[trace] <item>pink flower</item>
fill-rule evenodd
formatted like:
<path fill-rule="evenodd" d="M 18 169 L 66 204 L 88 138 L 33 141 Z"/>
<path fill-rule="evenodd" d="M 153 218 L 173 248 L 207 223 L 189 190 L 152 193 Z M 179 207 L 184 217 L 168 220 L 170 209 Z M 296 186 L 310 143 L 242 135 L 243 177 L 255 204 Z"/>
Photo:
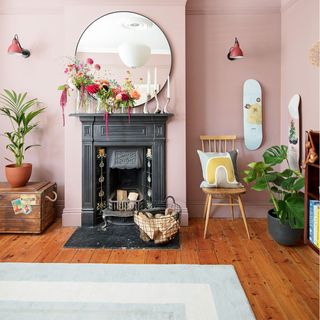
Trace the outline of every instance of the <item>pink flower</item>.
<path fill-rule="evenodd" d="M 93 59 L 89 58 L 87 60 L 87 64 L 92 65 L 94 63 Z"/>
<path fill-rule="evenodd" d="M 65 74 L 68 73 L 69 69 L 67 68 L 65 68 L 64 72 Z"/>
<path fill-rule="evenodd" d="M 90 94 L 94 94 L 98 92 L 99 90 L 99 85 L 97 84 L 90 84 L 92 85 L 87 85 L 85 89 L 86 89 L 86 91 Z"/>
<path fill-rule="evenodd" d="M 116 95 L 116 100 L 118 101 L 122 101 L 122 94 L 120 93 Z"/>
<path fill-rule="evenodd" d="M 94 66 L 95 70 L 99 71 L 101 68 L 102 67 L 98 64 L 95 64 Z"/>
<path fill-rule="evenodd" d="M 120 92 L 122 99 L 122 101 L 128 101 L 129 99 L 129 97 L 126 93 L 122 92 L 121 94 Z"/>

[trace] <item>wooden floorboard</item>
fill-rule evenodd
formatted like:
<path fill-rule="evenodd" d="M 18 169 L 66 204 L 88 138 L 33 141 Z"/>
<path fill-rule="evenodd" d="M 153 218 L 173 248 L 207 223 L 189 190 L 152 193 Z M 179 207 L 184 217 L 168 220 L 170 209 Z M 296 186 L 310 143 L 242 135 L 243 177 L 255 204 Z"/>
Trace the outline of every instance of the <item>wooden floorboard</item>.
<path fill-rule="evenodd" d="M 248 241 L 242 220 L 210 219 L 208 228 L 207 239 L 203 240 L 203 231 L 204 223 L 202 219 L 191 219 L 188 227 L 181 228 L 180 237 L 181 247 L 177 250 L 168 250 L 164 248 L 149 250 L 78 249 L 63 248 L 64 244 L 76 228 L 71 227 L 63 228 L 59 219 L 41 235 L 26 235 L 4 234 L 0 235 L 0 262 L 48 262 L 71 263 L 170 264 L 230 264 L 234 266 L 257 319 L 301 319 L 306 320 L 319 319 L 319 256 L 307 246 L 289 247 L 280 246 L 268 237 L 266 219 L 248 219 L 249 229 L 252 239 Z"/>

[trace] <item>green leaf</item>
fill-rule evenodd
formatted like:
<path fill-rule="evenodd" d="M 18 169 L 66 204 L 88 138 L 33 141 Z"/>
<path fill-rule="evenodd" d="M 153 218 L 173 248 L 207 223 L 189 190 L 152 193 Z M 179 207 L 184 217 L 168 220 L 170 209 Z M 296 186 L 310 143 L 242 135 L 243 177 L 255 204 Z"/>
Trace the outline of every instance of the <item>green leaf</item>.
<path fill-rule="evenodd" d="M 289 215 L 289 219 L 288 220 L 291 228 L 296 229 L 300 229 L 304 227 L 304 199 L 303 194 L 299 193 L 301 194 L 294 194 L 285 201 L 286 202 L 286 206 L 288 210 Z"/>
<path fill-rule="evenodd" d="M 252 162 L 247 165 L 251 168 L 255 168 L 255 166 L 259 163 L 257 162 Z"/>
<path fill-rule="evenodd" d="M 57 90 L 62 90 L 62 91 L 67 88 L 70 87 L 66 84 L 58 86 Z"/>
<path fill-rule="evenodd" d="M 288 147 L 283 145 L 279 146 L 273 146 L 267 149 L 263 154 L 263 158 L 265 163 L 271 165 L 271 166 L 282 163 L 283 161 L 287 159 L 287 151 Z"/>
<path fill-rule="evenodd" d="M 284 178 L 288 178 L 292 176 L 294 172 L 292 171 L 294 170 L 289 169 L 285 169 L 285 170 L 281 172 L 281 176 L 286 177 Z"/>
<path fill-rule="evenodd" d="M 265 178 L 267 182 L 272 182 L 276 180 L 277 178 L 277 174 L 273 172 L 271 173 L 267 173 L 265 174 Z"/>
<path fill-rule="evenodd" d="M 286 223 L 285 222 L 288 218 L 288 214 L 286 208 L 287 210 L 286 206 L 286 202 L 284 200 L 280 200 L 277 202 L 278 208 L 278 209 L 277 213 L 278 217 L 282 223 Z"/>
<path fill-rule="evenodd" d="M 300 178 L 298 178 L 295 182 L 292 187 L 293 190 L 298 191 L 302 189 L 304 187 L 305 183 L 305 179 L 302 177 Z"/>
<path fill-rule="evenodd" d="M 36 144 L 33 145 L 30 145 L 25 148 L 25 152 L 26 151 L 31 148 L 33 147 L 40 146 L 42 145 Z"/>
<path fill-rule="evenodd" d="M 244 173 L 247 175 L 242 179 L 247 183 L 253 182 L 256 178 L 257 177 L 256 174 L 255 170 L 251 170 L 253 169 L 249 170 L 245 170 Z"/>
<path fill-rule="evenodd" d="M 289 177 L 291 178 L 284 179 L 281 184 L 281 187 L 285 190 L 291 191 L 293 190 L 293 186 L 298 178 L 296 177 Z"/>
<path fill-rule="evenodd" d="M 281 185 L 285 179 L 281 174 L 282 173 L 275 173 L 277 174 L 277 178 L 273 181 L 273 185 L 274 184 L 278 186 L 282 186 Z"/>
<path fill-rule="evenodd" d="M 274 186 L 272 186 L 271 189 L 272 192 L 281 194 L 282 192 L 280 189 Z"/>
<path fill-rule="evenodd" d="M 263 178 L 257 178 L 255 185 L 254 185 L 250 188 L 256 191 L 261 191 L 266 190 L 268 186 L 267 181 Z"/>
<path fill-rule="evenodd" d="M 25 124 L 28 125 L 31 121 L 34 118 L 45 110 L 45 108 L 40 108 L 42 109 L 39 109 L 35 111 L 30 112 L 27 116 L 25 120 Z"/>

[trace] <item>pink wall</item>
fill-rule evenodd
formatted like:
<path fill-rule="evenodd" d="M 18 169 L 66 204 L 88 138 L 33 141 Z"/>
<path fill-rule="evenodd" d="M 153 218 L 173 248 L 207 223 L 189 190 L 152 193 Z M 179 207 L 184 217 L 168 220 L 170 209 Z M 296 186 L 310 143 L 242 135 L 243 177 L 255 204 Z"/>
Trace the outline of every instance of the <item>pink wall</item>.
<path fill-rule="evenodd" d="M 189 212 L 193 216 L 201 215 L 204 202 L 204 197 L 199 187 L 202 177 L 200 164 L 196 150 L 200 148 L 199 135 L 204 134 L 212 135 L 227 134 L 236 134 L 239 138 L 239 167 L 240 171 L 246 167 L 247 163 L 259 160 L 264 149 L 280 142 L 280 9 L 253 6 L 258 2 L 242 1 L 232 1 L 238 7 L 229 6 L 229 2 L 222 2 L 204 1 L 203 8 L 197 0 L 187 2 L 187 195 Z M 244 148 L 243 137 L 242 88 L 244 80 L 254 78 L 260 82 L 263 90 L 263 114 L 264 136 L 263 143 L 260 149 L 256 151 L 249 151 Z M 265 208 L 268 204 L 266 195 L 248 190 L 244 198 L 248 216 L 266 216 Z M 226 56 L 229 49 L 233 44 L 235 35 L 238 39 L 246 57 L 240 61 L 229 61 Z M 214 210 L 216 216 L 230 216 L 229 208 L 220 207 Z M 245 11 L 251 3 L 250 10 Z"/>
<path fill-rule="evenodd" d="M 0 1 L 0 67 L 1 71 L 0 80 L 0 90 L 7 89 L 13 89 L 19 92 L 29 92 L 28 98 L 38 98 L 47 109 L 39 118 L 40 125 L 38 129 L 34 130 L 27 139 L 27 143 L 40 143 L 42 147 L 27 150 L 25 161 L 33 163 L 34 167 L 31 180 L 49 180 L 57 182 L 59 195 L 58 205 L 61 212 L 63 205 L 64 181 L 64 132 L 61 125 L 61 119 L 58 101 L 59 95 L 56 88 L 63 78 L 61 71 L 62 65 L 61 36 L 64 27 L 60 23 L 61 15 L 56 12 L 54 8 L 47 8 L 42 11 L 21 9 L 18 2 Z M 22 45 L 31 50 L 31 56 L 27 59 L 7 54 L 7 49 L 15 33 L 18 33 Z M 3 156 L 12 156 L 4 149 L 7 142 L 5 138 L 0 136 L 0 180 L 4 181 L 4 166 L 8 163 Z M 11 130 L 8 120 L 0 116 L 0 131 Z"/>
<path fill-rule="evenodd" d="M 67 121 L 66 128 L 62 128 L 57 86 L 65 81 L 63 71 L 67 56 L 73 56 L 78 39 L 87 25 L 98 17 L 111 11 L 127 10 L 142 13 L 155 21 L 166 33 L 173 49 L 175 63 L 172 72 L 171 85 L 172 101 L 169 108 L 175 115 L 168 125 L 167 174 L 167 193 L 173 195 L 184 206 L 184 217 L 187 218 L 186 199 L 186 179 L 185 88 L 185 38 L 181 35 L 185 34 L 185 0 L 165 1 L 152 0 L 128 1 L 104 1 L 99 0 L 91 1 L 84 0 L 72 1 L 57 0 L 51 2 L 36 0 L 25 1 L 13 0 L 1 0 L 0 5 L 0 59 L 1 68 L 0 88 L 12 88 L 18 91 L 28 91 L 31 97 L 38 97 L 47 107 L 46 113 L 41 117 L 39 130 L 33 133 L 30 142 L 40 142 L 42 147 L 29 152 L 25 160 L 34 163 L 34 172 L 31 180 L 52 180 L 58 183 L 60 207 L 64 207 L 63 224 L 80 224 L 81 194 L 81 131 L 79 119 L 66 117 Z M 31 50 L 31 57 L 27 59 L 8 55 L 6 51 L 15 33 L 19 34 L 22 45 Z M 2 157 L 8 154 L 4 150 L 5 140 L 0 136 L 0 168 L 6 164 Z M 74 111 L 74 100 L 71 96 L 66 110 L 67 114 Z M 1 117 L 0 122 L 1 131 L 7 128 L 7 121 Z M 165 91 L 158 97 L 162 104 L 165 99 Z M 1 169 L 0 180 L 4 180 L 4 173 Z M 179 159 L 179 167 L 172 159 Z M 179 176 L 179 184 L 176 180 L 175 173 Z"/>
<path fill-rule="evenodd" d="M 319 119 L 319 68 L 312 65 L 309 61 L 309 50 L 313 43 L 319 40 L 319 0 L 297 0 L 295 1 L 285 1 L 283 4 L 282 13 L 281 30 L 282 40 L 281 44 L 282 48 L 282 55 L 281 60 L 282 64 L 281 73 L 281 139 L 282 143 L 286 143 L 288 134 L 288 128 L 289 116 L 287 107 L 290 99 L 295 93 L 300 94 L 301 98 L 302 130 L 302 147 L 304 144 L 304 132 L 309 129 L 320 130 Z"/>

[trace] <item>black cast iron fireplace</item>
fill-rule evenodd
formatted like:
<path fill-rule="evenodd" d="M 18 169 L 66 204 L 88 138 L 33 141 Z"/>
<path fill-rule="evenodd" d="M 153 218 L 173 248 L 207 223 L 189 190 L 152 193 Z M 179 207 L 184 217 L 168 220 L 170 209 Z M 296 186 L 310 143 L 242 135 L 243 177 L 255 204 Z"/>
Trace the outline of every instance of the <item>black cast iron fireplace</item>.
<path fill-rule="evenodd" d="M 70 115 L 79 117 L 82 124 L 82 226 L 93 226 L 102 222 L 102 211 L 108 207 L 108 202 L 117 189 L 137 190 L 141 195 L 142 207 L 164 207 L 166 195 L 166 157 L 165 153 L 166 137 L 166 123 L 171 114 L 132 114 L 129 122 L 127 114 L 112 114 L 109 118 L 107 134 L 103 114 L 90 114 L 82 113 Z"/>

